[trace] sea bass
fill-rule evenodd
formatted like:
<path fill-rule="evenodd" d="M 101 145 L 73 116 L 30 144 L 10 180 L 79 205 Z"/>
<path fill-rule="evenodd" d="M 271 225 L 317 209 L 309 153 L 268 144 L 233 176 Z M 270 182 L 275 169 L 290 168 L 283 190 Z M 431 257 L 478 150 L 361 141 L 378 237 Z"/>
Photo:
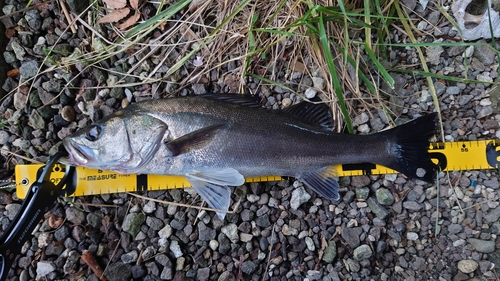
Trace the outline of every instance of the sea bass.
<path fill-rule="evenodd" d="M 197 193 L 213 208 L 227 211 L 230 204 L 231 186 L 243 185 L 245 177 L 276 175 L 295 177 L 323 197 L 334 200 L 339 200 L 339 188 L 334 170 L 328 167 L 335 164 L 375 163 L 398 171 L 409 177 L 432 182 L 438 167 L 432 162 L 428 154 L 429 140 L 436 128 L 435 113 L 418 118 L 406 124 L 381 132 L 369 135 L 338 134 L 331 131 L 333 122 L 330 110 L 327 105 L 304 102 L 289 107 L 282 111 L 259 108 L 254 99 L 239 95 L 227 95 L 207 94 L 201 96 L 183 97 L 152 100 L 135 103 L 65 138 L 63 143 L 70 156 L 64 161 L 68 164 L 115 171 L 130 174 L 160 174 L 185 176 Z M 225 213 L 218 212 L 222 219 Z"/>

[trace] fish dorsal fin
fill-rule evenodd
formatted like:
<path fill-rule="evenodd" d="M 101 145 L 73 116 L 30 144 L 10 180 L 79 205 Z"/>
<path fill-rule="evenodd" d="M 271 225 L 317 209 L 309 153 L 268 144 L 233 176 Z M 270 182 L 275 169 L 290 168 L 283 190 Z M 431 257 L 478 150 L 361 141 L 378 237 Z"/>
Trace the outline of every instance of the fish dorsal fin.
<path fill-rule="evenodd" d="M 334 128 L 333 117 L 332 113 L 330 109 L 326 104 L 322 103 L 316 104 L 304 101 L 284 109 L 283 112 L 284 112 L 303 122 L 313 126 L 318 126 L 328 131 L 332 131 Z"/>
<path fill-rule="evenodd" d="M 337 175 L 336 170 L 332 167 L 325 167 L 316 172 L 297 178 L 311 189 L 323 197 L 332 200 L 340 200 L 339 191 L 339 187 L 337 179 L 336 180 Z"/>
<path fill-rule="evenodd" d="M 263 108 L 263 106 L 260 102 L 260 100 L 258 96 L 247 94 L 218 94 L 208 93 L 206 94 L 198 95 L 198 97 L 225 102 L 229 103 L 248 107 L 253 108 Z"/>
<path fill-rule="evenodd" d="M 191 184 L 194 189 L 211 208 L 227 211 L 229 209 L 231 193 L 229 186 L 238 186 L 243 184 L 245 180 L 243 176 L 236 170 L 232 168 L 226 168 L 226 169 L 210 171 L 193 171 L 186 174 L 186 178 Z M 217 212 L 217 214 L 221 220 L 225 217 L 225 212 Z"/>
<path fill-rule="evenodd" d="M 210 140 L 215 136 L 216 131 L 220 129 L 226 125 L 224 124 L 218 124 L 196 130 L 171 141 L 166 142 L 165 144 L 168 150 L 171 152 L 172 156 L 176 156 L 191 151 L 198 149 L 204 146 Z"/>

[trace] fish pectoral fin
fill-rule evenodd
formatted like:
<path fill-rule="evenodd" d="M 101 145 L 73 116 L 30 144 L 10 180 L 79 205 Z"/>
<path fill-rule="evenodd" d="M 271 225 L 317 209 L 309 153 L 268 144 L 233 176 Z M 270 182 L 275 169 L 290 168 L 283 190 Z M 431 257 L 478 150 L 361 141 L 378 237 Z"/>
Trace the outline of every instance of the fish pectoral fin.
<path fill-rule="evenodd" d="M 190 151 L 198 149 L 202 147 L 210 140 L 214 137 L 216 132 L 227 124 L 218 124 L 199 129 L 187 134 L 180 137 L 171 141 L 165 142 L 166 147 L 172 154 L 172 156 L 176 156 Z"/>
<path fill-rule="evenodd" d="M 337 174 L 335 168 L 331 167 L 326 167 L 318 171 L 298 178 L 302 182 L 311 189 L 323 197 L 335 201 L 340 199 L 339 192 L 339 187 L 337 179 Z"/>
<path fill-rule="evenodd" d="M 187 173 L 188 180 L 190 178 L 219 185 L 238 186 L 244 184 L 245 180 L 242 174 L 235 169 L 231 168 L 224 168 L 226 169 L 215 170 L 201 171 L 203 172 L 198 171 L 194 171 Z"/>
<path fill-rule="evenodd" d="M 228 186 L 224 185 L 219 185 L 208 182 L 203 181 L 192 177 L 186 177 L 191 184 L 194 189 L 201 197 L 212 208 L 218 210 L 228 211 L 230 204 L 231 190 Z M 226 212 L 216 212 L 217 216 L 222 220 L 225 218 Z"/>

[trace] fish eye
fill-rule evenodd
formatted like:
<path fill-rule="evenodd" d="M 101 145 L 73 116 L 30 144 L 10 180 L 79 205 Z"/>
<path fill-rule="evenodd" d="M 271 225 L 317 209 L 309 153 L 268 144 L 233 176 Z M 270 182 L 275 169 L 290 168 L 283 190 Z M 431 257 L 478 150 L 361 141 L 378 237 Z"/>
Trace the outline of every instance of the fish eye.
<path fill-rule="evenodd" d="M 95 125 L 91 125 L 93 126 L 90 126 L 85 135 L 87 140 L 91 141 L 95 141 L 100 138 L 99 137 L 102 129 L 101 126 Z"/>

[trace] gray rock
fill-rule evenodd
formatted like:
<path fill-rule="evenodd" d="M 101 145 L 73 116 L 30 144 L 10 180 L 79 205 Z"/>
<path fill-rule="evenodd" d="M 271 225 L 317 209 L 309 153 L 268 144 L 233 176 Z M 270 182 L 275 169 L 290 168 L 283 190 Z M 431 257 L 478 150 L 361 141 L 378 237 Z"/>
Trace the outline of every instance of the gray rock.
<path fill-rule="evenodd" d="M 354 176 L 356 177 L 352 177 L 351 184 L 353 186 L 357 188 L 362 187 L 364 187 L 370 184 L 371 182 L 370 178 L 367 176 Z"/>
<path fill-rule="evenodd" d="M 372 250 L 371 250 L 370 246 L 366 245 L 362 245 L 354 249 L 353 256 L 355 260 L 359 261 L 370 258 L 373 254 Z"/>
<path fill-rule="evenodd" d="M 5 208 L 7 212 L 7 217 L 8 217 L 10 221 L 12 221 L 20 209 L 21 207 L 21 205 L 16 203 L 11 203 L 13 204 L 7 204 L 5 207 Z"/>
<path fill-rule="evenodd" d="M 257 268 L 257 264 L 251 261 L 245 261 L 241 266 L 241 270 L 246 274 L 251 274 L 255 272 Z"/>
<path fill-rule="evenodd" d="M 33 109 L 31 112 L 29 119 L 30 124 L 33 129 L 37 130 L 41 129 L 45 129 L 45 122 L 36 109 Z"/>
<path fill-rule="evenodd" d="M 76 208 L 72 207 L 68 207 L 65 211 L 66 219 L 72 223 L 76 225 L 82 225 L 85 220 L 85 213 Z"/>
<path fill-rule="evenodd" d="M 204 223 L 200 221 L 197 225 L 198 227 L 198 239 L 201 241 L 210 241 L 215 239 L 216 237 L 216 232 L 214 229 L 207 227 Z"/>
<path fill-rule="evenodd" d="M 109 265 L 104 273 L 104 274 L 107 278 L 110 281 L 118 281 L 129 280 L 131 276 L 131 265 L 127 264 L 125 264 L 122 262 L 117 262 Z"/>
<path fill-rule="evenodd" d="M 226 235 L 227 239 L 228 237 L 232 243 L 236 243 L 239 241 L 239 237 L 237 228 L 236 224 L 231 223 L 231 224 L 226 225 L 221 228 L 221 232 Z"/>
<path fill-rule="evenodd" d="M 26 61 L 22 62 L 20 67 L 19 70 L 20 75 L 22 76 L 24 80 L 34 77 L 38 72 L 38 66 L 39 68 L 38 62 L 34 60 L 29 60 L 31 61 Z"/>
<path fill-rule="evenodd" d="M 389 211 L 380 205 L 374 198 L 371 197 L 367 199 L 366 202 L 373 213 L 379 218 L 383 220 L 384 219 L 389 215 Z"/>
<path fill-rule="evenodd" d="M 20 61 L 24 61 L 25 59 L 24 57 L 26 53 L 25 49 L 17 42 L 16 41 L 12 41 L 11 46 L 13 52 L 14 52 L 16 59 Z"/>
<path fill-rule="evenodd" d="M 297 210 L 303 203 L 308 202 L 311 197 L 304 188 L 305 187 L 301 186 L 292 191 L 292 195 L 290 201 L 290 206 L 293 210 Z"/>
<path fill-rule="evenodd" d="M 121 257 L 122 262 L 127 264 L 136 262 L 138 258 L 138 254 L 137 251 L 134 250 L 134 251 L 127 253 L 123 254 Z"/>
<path fill-rule="evenodd" d="M 183 253 L 181 249 L 178 241 L 174 240 L 173 239 L 170 243 L 170 247 L 169 245 L 170 250 L 175 257 L 175 258 L 179 258 L 179 257 L 183 256 Z"/>
<path fill-rule="evenodd" d="M 196 276 L 196 280 L 205 281 L 210 279 L 210 268 L 208 267 L 204 267 L 206 268 L 201 268 L 197 270 Z"/>
<path fill-rule="evenodd" d="M 482 108 L 477 115 L 476 118 L 479 119 L 483 118 L 492 114 L 493 112 L 493 110 L 491 106 L 486 106 Z"/>
<path fill-rule="evenodd" d="M 197 95 L 205 94 L 207 92 L 205 86 L 205 84 L 193 84 L 192 87 L 194 94 Z"/>
<path fill-rule="evenodd" d="M 9 133 L 7 131 L 1 130 L 0 131 L 0 146 L 1 146 L 7 143 L 10 137 Z"/>
<path fill-rule="evenodd" d="M 484 44 L 485 45 L 476 45 L 473 56 L 474 55 L 483 65 L 487 66 L 492 64 L 495 60 L 495 56 L 496 54 L 488 45 Z"/>
<path fill-rule="evenodd" d="M 403 203 L 403 207 L 411 211 L 418 211 L 422 209 L 422 205 L 420 203 L 413 201 L 406 201 L 404 202 Z"/>
<path fill-rule="evenodd" d="M 41 261 L 37 263 L 37 265 L 36 272 L 38 276 L 45 276 L 55 271 L 56 267 L 54 263 L 50 261 Z"/>
<path fill-rule="evenodd" d="M 141 225 L 145 222 L 146 216 L 142 213 L 129 213 L 125 218 L 122 225 L 122 229 L 130 234 L 134 237 L 139 233 Z"/>
<path fill-rule="evenodd" d="M 382 205 L 391 205 L 394 203 L 395 199 L 391 192 L 388 189 L 384 188 L 379 188 L 376 192 L 377 201 Z"/>
<path fill-rule="evenodd" d="M 344 240 L 348 243 L 350 247 L 354 248 L 360 245 L 360 237 L 359 237 L 363 231 L 361 227 L 354 227 L 352 228 L 343 228 L 341 231 L 341 235 Z"/>
<path fill-rule="evenodd" d="M 491 253 L 495 251 L 495 241 L 485 240 L 478 239 L 474 238 L 469 238 L 468 241 L 476 250 L 477 251 L 483 253 Z"/>
<path fill-rule="evenodd" d="M 488 214 L 484 217 L 485 220 L 490 223 L 496 222 L 499 220 L 500 216 L 500 206 L 497 207 L 493 209 L 489 210 Z"/>
<path fill-rule="evenodd" d="M 456 234 L 461 232 L 463 228 L 460 224 L 450 224 L 448 227 L 448 232 L 452 234 Z"/>
<path fill-rule="evenodd" d="M 41 29 L 42 21 L 38 10 L 36 9 L 30 9 L 25 12 L 25 18 L 30 28 L 31 27 L 34 31 L 38 31 Z"/>
<path fill-rule="evenodd" d="M 333 263 L 334 259 L 336 258 L 337 250 L 335 241 L 330 240 L 329 242 L 328 240 L 328 246 L 324 249 L 322 260 L 326 262 L 327 263 Z"/>
<path fill-rule="evenodd" d="M 158 233 L 160 239 L 167 239 L 171 236 L 173 231 L 171 226 L 169 225 L 165 225 Z"/>

